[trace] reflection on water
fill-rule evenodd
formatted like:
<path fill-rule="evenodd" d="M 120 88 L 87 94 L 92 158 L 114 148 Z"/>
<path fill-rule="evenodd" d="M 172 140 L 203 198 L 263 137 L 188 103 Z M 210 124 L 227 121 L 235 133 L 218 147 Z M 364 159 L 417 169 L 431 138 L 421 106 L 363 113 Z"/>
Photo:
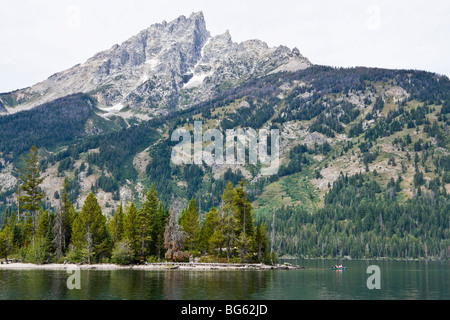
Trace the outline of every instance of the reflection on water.
<path fill-rule="evenodd" d="M 263 299 L 295 300 L 306 299 L 310 300 L 327 299 L 449 299 L 450 275 L 449 262 L 354 261 L 346 261 L 342 263 L 349 268 L 344 271 L 329 270 L 337 261 L 314 260 L 289 261 L 305 266 L 307 270 L 239 271 L 202 271 L 168 270 L 161 271 L 121 270 L 108 271 L 98 270 L 81 270 L 81 290 L 67 290 L 66 283 L 69 275 L 63 270 L 54 271 L 44 270 L 0 270 L 0 299 L 25 299 L 29 300 L 46 299 L 56 299 L 60 300 L 71 299 L 85 300 L 108 299 L 137 299 L 204 300 L 208 299 L 221 300 L 258 300 Z M 369 290 L 366 285 L 367 278 L 371 275 L 366 273 L 367 266 L 377 264 L 381 270 L 381 290 Z"/>

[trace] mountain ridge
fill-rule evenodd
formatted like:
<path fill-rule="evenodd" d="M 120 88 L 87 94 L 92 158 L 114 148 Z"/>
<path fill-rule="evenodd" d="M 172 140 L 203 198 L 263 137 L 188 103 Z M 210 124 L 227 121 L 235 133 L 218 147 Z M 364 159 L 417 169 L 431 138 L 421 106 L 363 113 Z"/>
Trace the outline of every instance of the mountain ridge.
<path fill-rule="evenodd" d="M 47 79 L 32 86 L 0 97 L 0 102 L 4 106 L 0 111 L 10 113 L 32 108 L 40 104 L 68 95 L 80 92 L 92 94 L 97 100 L 100 108 L 113 108 L 117 111 L 127 108 L 152 115 L 165 114 L 171 109 L 181 107 L 187 108 L 200 101 L 204 101 L 210 98 L 215 88 L 227 82 L 237 81 L 269 72 L 278 72 L 277 68 L 292 70 L 309 67 L 311 63 L 301 55 L 298 49 L 291 50 L 286 47 L 269 48 L 262 40 L 250 40 L 240 43 L 234 43 L 228 31 L 221 35 L 212 36 L 206 28 L 206 23 L 202 12 L 196 12 L 187 17 L 181 16 L 170 22 L 157 23 L 107 50 L 99 52 L 85 62 L 51 76 Z M 181 95 L 190 97 L 182 100 Z"/>

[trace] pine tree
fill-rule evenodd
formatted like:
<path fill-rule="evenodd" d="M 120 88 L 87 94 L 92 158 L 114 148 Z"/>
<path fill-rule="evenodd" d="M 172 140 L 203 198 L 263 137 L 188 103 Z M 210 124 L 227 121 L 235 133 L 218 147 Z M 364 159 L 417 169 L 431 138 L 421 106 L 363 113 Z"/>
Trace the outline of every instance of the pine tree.
<path fill-rule="evenodd" d="M 138 212 L 134 203 L 135 202 L 131 202 L 127 207 L 125 211 L 124 220 L 123 224 L 124 228 L 123 238 L 129 242 L 134 261 L 139 259 L 139 254 L 141 246 L 140 240 L 139 225 L 139 221 Z"/>
<path fill-rule="evenodd" d="M 233 202 L 234 196 L 234 192 L 233 185 L 230 181 L 226 187 L 222 196 L 221 195 L 222 200 L 221 211 L 220 209 L 221 217 L 220 227 L 223 235 L 223 245 L 225 246 L 227 254 L 227 259 L 229 260 L 232 254 L 232 250 L 236 245 L 236 241 L 238 233 L 239 228 L 238 221 L 235 208 Z"/>
<path fill-rule="evenodd" d="M 220 221 L 219 212 L 214 206 L 205 216 L 205 220 L 202 226 L 200 234 L 200 246 L 204 251 L 209 252 L 214 252 L 215 245 L 213 244 L 211 240 L 214 234 L 214 232 L 219 230 Z"/>
<path fill-rule="evenodd" d="M 238 247 L 240 252 L 241 260 L 243 261 L 252 259 L 254 247 L 255 237 L 255 229 L 252 206 L 244 189 L 246 184 L 246 180 L 242 180 L 239 184 L 234 190 L 233 203 L 233 207 L 234 213 L 238 222 L 237 225 Z"/>
<path fill-rule="evenodd" d="M 143 263 L 148 251 L 149 244 L 151 240 L 151 236 L 150 234 L 151 228 L 149 216 L 147 211 L 143 208 L 138 211 L 138 226 L 137 224 L 139 240 L 140 245 L 139 250 L 139 254 L 140 262 Z"/>
<path fill-rule="evenodd" d="M 87 262 L 90 264 L 93 259 L 99 258 L 105 254 L 109 248 L 106 226 L 106 219 L 102 212 L 97 200 L 91 192 L 84 202 L 81 212 L 76 218 L 73 225 L 73 243 L 77 249 L 82 250 L 85 254 L 87 258 Z"/>
<path fill-rule="evenodd" d="M 52 243 L 53 237 L 52 230 L 52 226 L 54 222 L 54 214 L 48 212 L 48 210 L 44 211 L 43 212 L 41 208 L 37 226 L 36 237 L 40 239 L 42 244 L 42 248 L 44 252 L 42 256 L 45 258 L 52 253 L 53 249 Z"/>
<path fill-rule="evenodd" d="M 146 199 L 140 212 L 141 234 L 141 247 L 142 257 L 149 253 L 155 253 L 155 244 L 157 236 L 158 220 L 159 205 L 158 196 L 155 189 L 153 184 L 152 184 L 148 193 Z"/>
<path fill-rule="evenodd" d="M 26 220 L 23 225 L 24 235 L 24 246 L 27 247 L 27 245 L 31 243 L 31 240 L 33 236 L 33 224 L 32 219 L 29 215 L 26 219 Z"/>
<path fill-rule="evenodd" d="M 64 181 L 60 199 L 59 209 L 56 214 L 53 224 L 53 238 L 52 242 L 56 250 L 56 254 L 58 259 L 62 257 L 66 248 L 69 246 L 71 238 L 73 221 L 75 217 L 75 210 L 72 203 L 70 202 L 67 191 L 68 187 L 68 182 L 66 177 Z"/>
<path fill-rule="evenodd" d="M 72 229 L 72 225 L 76 215 L 75 209 L 69 198 L 68 191 L 68 181 L 66 177 L 63 184 L 63 188 L 61 192 L 61 198 L 60 196 L 63 211 L 62 212 L 62 219 L 64 224 L 65 232 L 65 247 L 67 248 L 71 240 Z"/>
<path fill-rule="evenodd" d="M 13 231 L 16 227 L 18 223 L 17 220 L 15 211 L 12 211 L 8 220 L 8 224 L 9 224 L 11 230 Z"/>
<path fill-rule="evenodd" d="M 38 218 L 37 228 L 36 232 L 36 236 L 44 238 L 45 236 L 46 238 L 48 227 L 49 229 L 49 219 L 48 210 L 44 211 L 41 210 L 39 215 Z"/>
<path fill-rule="evenodd" d="M 40 176 L 40 168 L 38 163 L 39 161 L 37 149 L 34 145 L 30 150 L 30 152 L 25 158 L 21 157 L 25 163 L 23 171 L 19 169 L 20 174 L 19 179 L 22 183 L 19 188 L 26 193 L 24 195 L 20 196 L 18 200 L 21 204 L 23 209 L 29 211 L 31 215 L 33 228 L 32 233 L 33 237 L 36 230 L 36 216 L 40 207 L 40 202 L 44 196 L 44 193 L 39 190 L 39 185 L 43 182 L 44 178 Z"/>
<path fill-rule="evenodd" d="M 194 250 L 199 240 L 200 231 L 199 218 L 199 211 L 194 198 L 191 198 L 187 210 L 183 210 L 179 218 L 179 223 L 183 232 L 185 233 L 185 247 L 190 250 Z"/>
<path fill-rule="evenodd" d="M 255 240 L 256 244 L 256 249 L 257 261 L 262 262 L 270 260 L 268 244 L 267 235 L 266 229 L 264 223 L 263 223 L 257 227 L 256 232 Z"/>
<path fill-rule="evenodd" d="M 122 202 L 114 213 L 113 217 L 110 218 L 108 222 L 108 230 L 112 238 L 114 244 L 115 244 L 121 241 L 123 237 L 124 231 L 124 215 Z"/>
<path fill-rule="evenodd" d="M 6 225 L 0 233 L 0 257 L 4 257 L 6 263 L 8 256 L 11 251 L 13 247 L 13 234 L 9 225 Z"/>
<path fill-rule="evenodd" d="M 215 229 L 213 233 L 209 239 L 209 244 L 210 252 L 214 254 L 218 254 L 220 255 L 222 254 L 222 250 L 224 246 L 225 242 L 225 237 L 220 226 L 220 219 L 219 222 L 219 228 Z"/>
<path fill-rule="evenodd" d="M 169 214 L 168 210 L 164 206 L 161 202 L 152 228 L 152 237 L 153 241 L 154 253 L 158 257 L 158 261 L 161 257 L 162 250 L 164 247 L 164 234 Z"/>

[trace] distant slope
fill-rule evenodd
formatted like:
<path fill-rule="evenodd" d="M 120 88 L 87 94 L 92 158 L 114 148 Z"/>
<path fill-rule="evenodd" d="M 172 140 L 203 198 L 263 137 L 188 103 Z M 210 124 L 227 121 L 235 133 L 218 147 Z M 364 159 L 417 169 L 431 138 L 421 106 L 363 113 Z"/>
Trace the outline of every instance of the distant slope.
<path fill-rule="evenodd" d="M 0 116 L 0 134 L 1 138 L 0 149 L 0 153 L 7 154 L 13 152 L 13 159 L 22 153 L 29 150 L 33 144 L 42 148 L 53 148 L 57 146 L 66 146 L 75 142 L 84 137 L 94 134 L 101 134 L 120 127 L 102 118 L 95 113 L 95 101 L 87 95 L 83 94 L 75 94 L 70 96 L 64 97 L 42 105 L 30 110 L 6 116 Z"/>

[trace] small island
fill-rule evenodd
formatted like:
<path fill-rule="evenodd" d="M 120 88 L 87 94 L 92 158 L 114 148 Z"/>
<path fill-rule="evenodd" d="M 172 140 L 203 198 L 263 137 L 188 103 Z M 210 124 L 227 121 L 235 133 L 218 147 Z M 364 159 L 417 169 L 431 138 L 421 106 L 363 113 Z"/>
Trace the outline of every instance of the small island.
<path fill-rule="evenodd" d="M 64 268 L 72 264 L 88 269 L 116 269 L 120 268 L 143 269 L 165 269 L 169 268 L 190 269 L 290 269 L 287 265 L 278 265 L 278 257 L 268 246 L 268 239 L 264 223 L 257 225 L 252 206 L 246 191 L 246 180 L 234 184 L 229 181 L 224 190 L 219 208 L 213 207 L 207 212 L 201 212 L 194 197 L 184 202 L 172 195 L 172 202 L 168 205 L 160 200 L 153 184 L 140 198 L 118 206 L 110 216 L 104 214 L 93 191 L 87 196 L 79 213 L 70 200 L 68 189 L 68 180 L 64 179 L 60 194 L 60 204 L 58 208 L 45 208 L 43 201 L 45 195 L 39 187 L 43 180 L 39 164 L 39 155 L 36 147 L 32 147 L 29 153 L 24 159 L 24 167 L 19 178 L 21 182 L 18 193 L 17 206 L 8 208 L 0 227 L 0 257 L 3 268 Z"/>

